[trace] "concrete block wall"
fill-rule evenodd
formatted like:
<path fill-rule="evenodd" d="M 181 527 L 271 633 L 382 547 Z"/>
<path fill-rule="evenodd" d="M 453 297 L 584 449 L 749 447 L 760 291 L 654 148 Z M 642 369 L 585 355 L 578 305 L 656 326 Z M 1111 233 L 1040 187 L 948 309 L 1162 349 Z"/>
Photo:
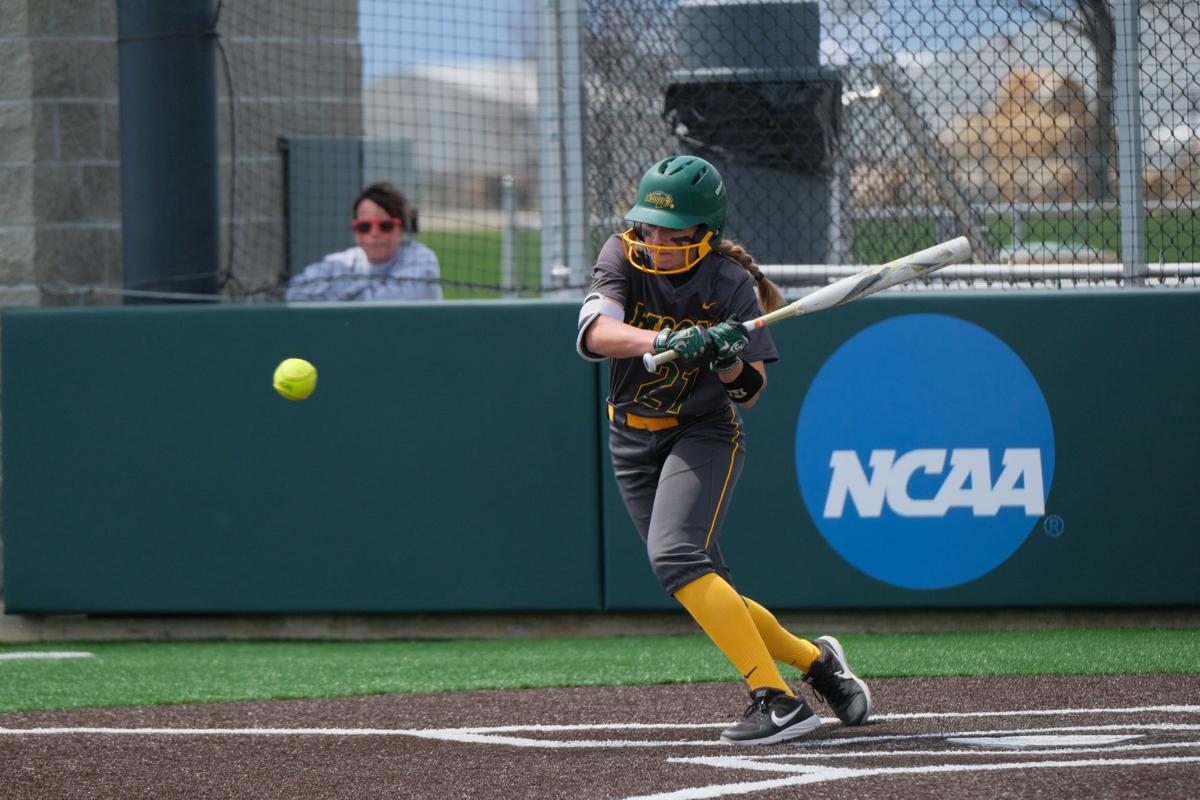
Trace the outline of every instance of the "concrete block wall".
<path fill-rule="evenodd" d="M 116 27 L 115 0 L 9 0 L 0 19 L 0 95 L 0 223 L 0 305 L 46 305 L 115 302 L 115 294 L 77 292 L 71 288 L 120 286 L 120 193 Z"/>

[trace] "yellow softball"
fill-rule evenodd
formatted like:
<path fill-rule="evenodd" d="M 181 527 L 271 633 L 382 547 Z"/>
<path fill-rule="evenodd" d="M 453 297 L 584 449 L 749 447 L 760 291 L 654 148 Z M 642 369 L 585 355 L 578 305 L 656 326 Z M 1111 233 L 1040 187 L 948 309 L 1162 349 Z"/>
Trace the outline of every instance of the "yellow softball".
<path fill-rule="evenodd" d="M 313 364 L 301 358 L 287 358 L 276 367 L 273 377 L 273 387 L 281 396 L 289 400 L 298 401 L 308 398 L 315 389 L 317 382 L 317 371 Z"/>

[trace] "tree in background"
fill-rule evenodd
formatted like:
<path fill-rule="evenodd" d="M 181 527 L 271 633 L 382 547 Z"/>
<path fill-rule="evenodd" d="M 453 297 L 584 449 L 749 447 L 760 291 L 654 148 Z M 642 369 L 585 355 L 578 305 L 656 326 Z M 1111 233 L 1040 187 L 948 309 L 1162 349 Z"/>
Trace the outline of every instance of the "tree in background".
<path fill-rule="evenodd" d="M 1087 39 L 1092 45 L 1097 77 L 1095 114 L 1099 135 L 1095 157 L 1089 160 L 1088 196 L 1102 200 L 1112 189 L 1109 175 L 1116 172 L 1115 161 L 1117 146 L 1113 111 L 1116 37 L 1110 0 L 1075 0 L 1053 4 L 1031 0 L 1016 0 L 1018 6 L 1037 16 L 1057 24 Z"/>

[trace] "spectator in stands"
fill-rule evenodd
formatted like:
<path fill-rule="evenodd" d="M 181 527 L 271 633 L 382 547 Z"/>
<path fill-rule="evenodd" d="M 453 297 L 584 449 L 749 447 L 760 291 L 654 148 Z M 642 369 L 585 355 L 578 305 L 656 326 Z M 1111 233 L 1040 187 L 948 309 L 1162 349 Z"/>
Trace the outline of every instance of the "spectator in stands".
<path fill-rule="evenodd" d="M 403 195 L 391 183 L 375 183 L 363 190 L 354 203 L 352 227 L 357 246 L 347 250 L 327 255 L 320 261 L 310 265 L 290 280 L 284 296 L 287 301 L 362 301 L 439 300 L 443 297 L 439 263 L 433 251 L 410 236 L 417 231 L 415 211 Z"/>

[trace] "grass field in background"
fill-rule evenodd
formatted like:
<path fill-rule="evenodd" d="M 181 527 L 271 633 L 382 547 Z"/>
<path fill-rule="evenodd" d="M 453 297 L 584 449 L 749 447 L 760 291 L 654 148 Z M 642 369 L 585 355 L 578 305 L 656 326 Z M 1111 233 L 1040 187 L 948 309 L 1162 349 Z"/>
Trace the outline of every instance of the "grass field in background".
<path fill-rule="evenodd" d="M 488 299 L 501 297 L 500 286 L 502 236 L 499 231 L 490 230 L 422 231 L 417 238 L 437 254 L 444 284 L 445 299 Z M 540 290 L 540 235 L 536 232 L 521 231 L 515 237 L 513 258 L 514 264 L 514 281 L 518 287 Z M 491 291 L 476 287 L 495 287 Z"/>
<path fill-rule="evenodd" d="M 0 711 L 18 711 L 488 689 L 736 681 L 734 670 L 703 636 L 633 636 L 595 639 L 335 642 L 296 641 L 104 642 L 65 642 L 0 645 L 0 654 L 37 651 L 94 653 L 94 658 L 0 660 Z M 865 678 L 890 677 L 1157 673 L 1200 673 L 1200 630 L 1075 629 L 1061 630 L 911 634 L 841 634 L 852 669 Z M 785 678 L 797 677 L 796 671 L 785 668 Z"/>
<path fill-rule="evenodd" d="M 1016 238 L 1025 243 L 1056 242 L 1078 249 L 1084 246 L 1098 252 L 1107 251 L 1119 257 L 1121 244 L 1119 212 L 1114 209 L 1100 210 L 1026 213 L 1019 221 L 1004 215 L 987 215 L 986 222 L 989 238 L 996 248 L 1010 247 Z M 423 231 L 418 238 L 437 253 L 446 284 L 444 288 L 446 299 L 483 299 L 499 297 L 502 236 L 498 230 Z M 933 217 L 919 218 L 858 220 L 854 224 L 851 262 L 857 264 L 879 264 L 938 243 L 940 235 Z M 1146 259 L 1152 262 L 1200 262 L 1200 213 L 1187 209 L 1154 209 L 1145 216 Z M 540 287 L 540 236 L 538 231 L 520 230 L 514 243 L 515 281 L 518 287 L 536 292 Z M 611 231 L 593 230 L 592 247 L 598 250 Z M 795 263 L 802 263 L 805 255 L 797 253 Z M 754 241 L 746 241 L 748 248 L 754 253 Z"/>
<path fill-rule="evenodd" d="M 1076 211 L 1027 213 L 1018 220 L 1002 215 L 986 215 L 985 222 L 991 243 L 998 248 L 1011 247 L 1016 239 L 1027 245 L 1043 242 L 1057 242 L 1076 249 L 1086 247 L 1098 252 L 1105 250 L 1120 257 L 1121 242 L 1119 210 Z M 943 237 L 932 218 L 905 218 L 855 221 L 852 259 L 853 263 L 876 264 L 934 245 Z M 1145 256 L 1149 262 L 1200 262 L 1200 215 L 1190 209 L 1157 209 L 1147 213 L 1145 220 Z M 754 244 L 748 241 L 751 252 Z"/>

